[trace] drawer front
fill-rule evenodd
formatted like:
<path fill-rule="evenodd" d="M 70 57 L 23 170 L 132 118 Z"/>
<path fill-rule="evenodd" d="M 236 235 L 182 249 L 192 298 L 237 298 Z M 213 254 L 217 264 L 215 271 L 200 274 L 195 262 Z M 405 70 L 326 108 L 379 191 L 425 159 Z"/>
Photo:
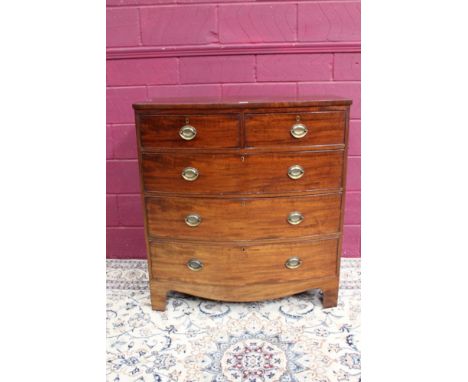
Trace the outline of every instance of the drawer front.
<path fill-rule="evenodd" d="M 152 197 L 146 198 L 147 219 L 150 236 L 157 237 L 170 237 L 179 239 L 206 240 L 220 241 L 227 240 L 245 240 L 291 238 L 316 235 L 331 234 L 339 232 L 341 193 L 323 195 L 294 197 L 238 199 L 160 197 Z"/>
<path fill-rule="evenodd" d="M 240 146 L 240 116 L 237 114 L 221 114 L 217 115 L 144 115 L 140 116 L 140 137 L 142 147 L 147 148 L 232 148 Z"/>
<path fill-rule="evenodd" d="M 297 147 L 320 145 L 345 144 L 345 113 L 341 111 L 332 111 L 328 112 L 281 113 L 275 114 L 245 114 L 246 144 L 248 147 L 289 145 Z"/>
<path fill-rule="evenodd" d="M 336 189 L 342 187 L 342 176 L 343 150 L 322 152 L 304 152 L 295 154 L 285 153 L 238 155 L 208 154 L 144 154 L 142 158 L 142 170 L 144 187 L 145 191 L 189 193 L 195 194 L 264 193 L 299 192 L 321 189 Z M 297 169 L 292 168 L 299 165 L 303 171 L 303 175 L 298 179 L 292 179 L 287 172 L 297 173 Z M 191 181 L 186 180 L 181 176 L 184 171 L 186 175 L 193 175 L 195 170 L 197 175 L 196 179 Z"/>
<path fill-rule="evenodd" d="M 160 280 L 175 280 L 183 282 L 203 284 L 232 285 L 242 285 L 266 282 L 288 282 L 298 280 L 327 277 L 336 275 L 338 241 L 334 239 L 311 242 L 263 245 L 255 245 L 242 247 L 236 246 L 198 245 L 200 244 L 159 242 L 151 247 L 152 267 L 153 274 Z M 299 259 L 300 266 L 293 268 L 297 263 L 295 257 Z M 293 269 L 285 267 L 287 261 Z"/>

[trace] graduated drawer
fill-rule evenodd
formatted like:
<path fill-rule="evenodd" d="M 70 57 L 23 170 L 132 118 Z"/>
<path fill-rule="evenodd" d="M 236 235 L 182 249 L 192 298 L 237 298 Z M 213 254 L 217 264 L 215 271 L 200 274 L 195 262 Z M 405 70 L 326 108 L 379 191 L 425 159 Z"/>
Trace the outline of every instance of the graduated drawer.
<path fill-rule="evenodd" d="M 209 194 L 256 193 L 274 193 L 307 191 L 321 189 L 336 189 L 342 187 L 343 150 L 333 151 L 289 153 L 251 154 L 247 155 L 225 154 L 177 154 L 171 153 L 151 154 L 147 153 L 142 156 L 142 170 L 144 187 L 145 191 Z M 301 166 L 304 174 L 298 179 L 291 179 L 288 173 L 293 166 Z M 196 169 L 197 179 L 189 182 L 182 177 L 182 173 L 187 174 L 187 169 Z M 188 170 L 192 175 L 194 170 Z"/>
<path fill-rule="evenodd" d="M 240 146 L 240 116 L 237 114 L 215 114 L 213 115 L 140 115 L 139 125 L 141 146 L 145 148 L 233 148 Z"/>
<path fill-rule="evenodd" d="M 158 242 L 151 246 L 151 260 L 152 272 L 159 280 L 176 280 L 182 282 L 199 284 L 230 285 L 243 285 L 267 282 L 287 282 L 334 276 L 336 276 L 338 240 L 333 239 L 309 242 L 243 246 L 229 245 L 221 246 L 213 244 L 207 245 L 179 242 Z M 297 265 L 297 258 L 301 264 L 297 267 L 292 269 L 286 267 L 287 261 L 289 266 Z"/>
<path fill-rule="evenodd" d="M 155 237 L 219 241 L 228 240 L 247 240 L 289 238 L 336 233 L 339 232 L 341 193 L 321 195 L 294 197 L 235 199 L 204 198 L 164 197 L 146 197 L 146 205 L 149 235 Z"/>
<path fill-rule="evenodd" d="M 263 114 L 245 114 L 245 138 L 247 147 L 274 146 L 290 145 L 296 147 L 307 146 L 345 144 L 345 112 L 341 111 L 328 111 L 326 112 L 307 112 Z"/>

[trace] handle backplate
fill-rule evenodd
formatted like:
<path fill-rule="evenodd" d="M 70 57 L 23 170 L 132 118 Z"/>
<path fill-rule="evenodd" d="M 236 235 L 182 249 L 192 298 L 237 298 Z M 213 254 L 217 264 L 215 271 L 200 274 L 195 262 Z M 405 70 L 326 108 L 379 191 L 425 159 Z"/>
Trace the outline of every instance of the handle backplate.
<path fill-rule="evenodd" d="M 300 179 L 304 174 L 305 171 L 304 170 L 302 166 L 298 165 L 294 165 L 288 168 L 288 176 L 292 179 L 297 180 L 295 179 Z"/>
<path fill-rule="evenodd" d="M 196 259 L 192 259 L 187 262 L 187 267 L 192 271 L 199 271 L 203 268 L 203 264 L 200 260 Z"/>
<path fill-rule="evenodd" d="M 180 128 L 179 132 L 179 136 L 183 139 L 188 141 L 193 139 L 195 138 L 197 134 L 197 130 L 192 126 L 187 124 Z"/>
<path fill-rule="evenodd" d="M 199 172 L 196 168 L 192 167 L 188 167 L 184 168 L 181 175 L 183 176 L 181 177 L 187 181 L 194 181 L 198 178 L 199 174 Z"/>
<path fill-rule="evenodd" d="M 185 222 L 188 226 L 193 227 L 199 226 L 202 220 L 201 217 L 197 214 L 190 214 L 185 217 Z"/>
<path fill-rule="evenodd" d="M 307 135 L 308 131 L 307 127 L 303 124 L 301 123 L 297 123 L 293 125 L 290 131 L 291 135 L 295 138 L 300 139 L 298 138 L 302 138 Z"/>
<path fill-rule="evenodd" d="M 302 264 L 302 260 L 300 258 L 296 257 L 290 257 L 285 263 L 285 267 L 289 269 L 295 269 L 299 268 Z"/>
<path fill-rule="evenodd" d="M 297 211 L 294 211 L 289 214 L 287 219 L 289 224 L 293 225 L 297 225 L 301 223 L 304 219 L 304 217 L 301 213 Z"/>

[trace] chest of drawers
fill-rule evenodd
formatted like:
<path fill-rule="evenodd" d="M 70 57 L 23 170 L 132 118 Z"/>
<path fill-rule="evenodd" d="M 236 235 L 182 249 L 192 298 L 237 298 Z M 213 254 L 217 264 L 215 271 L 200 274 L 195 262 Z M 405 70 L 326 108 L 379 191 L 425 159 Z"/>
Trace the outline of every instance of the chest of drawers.
<path fill-rule="evenodd" d="M 167 292 L 176 291 L 211 299 L 229 301 L 250 301 L 277 298 L 316 288 L 323 291 L 323 306 L 327 308 L 337 305 L 344 205 L 349 109 L 351 101 L 326 97 L 308 99 L 277 100 L 159 100 L 134 105 L 136 121 L 141 185 L 143 199 L 152 307 L 156 310 L 165 310 Z"/>

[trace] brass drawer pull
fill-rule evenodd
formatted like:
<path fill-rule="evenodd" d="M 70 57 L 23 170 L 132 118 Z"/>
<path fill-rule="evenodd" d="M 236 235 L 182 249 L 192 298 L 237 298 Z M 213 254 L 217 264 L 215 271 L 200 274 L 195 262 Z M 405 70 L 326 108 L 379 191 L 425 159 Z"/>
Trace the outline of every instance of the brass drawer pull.
<path fill-rule="evenodd" d="M 285 262 L 285 266 L 289 269 L 294 269 L 298 268 L 302 265 L 302 261 L 300 258 L 296 257 L 291 257 Z"/>
<path fill-rule="evenodd" d="M 296 124 L 293 125 L 290 131 L 291 135 L 295 138 L 303 138 L 308 132 L 308 130 L 306 126 L 300 122 L 300 115 L 297 115 L 296 118 Z"/>
<path fill-rule="evenodd" d="M 199 174 L 198 170 L 196 168 L 192 167 L 186 167 L 182 172 L 182 178 L 188 181 L 194 181 L 198 178 Z"/>
<path fill-rule="evenodd" d="M 287 219 L 289 224 L 293 225 L 297 225 L 301 223 L 304 219 L 304 217 L 300 212 L 296 211 L 294 211 L 289 214 Z"/>
<path fill-rule="evenodd" d="M 195 259 L 192 259 L 187 262 L 187 267 L 192 271 L 200 271 L 203 267 L 203 263 L 199 260 Z"/>
<path fill-rule="evenodd" d="M 308 132 L 308 131 L 307 127 L 303 124 L 302 123 L 298 123 L 293 125 L 290 131 L 292 136 L 295 138 L 303 138 Z"/>
<path fill-rule="evenodd" d="M 199 225 L 200 224 L 202 219 L 201 218 L 199 215 L 195 214 L 191 214 L 186 216 L 185 221 L 186 224 L 191 227 L 195 227 Z"/>
<path fill-rule="evenodd" d="M 301 178 L 304 174 L 304 169 L 299 165 L 294 165 L 288 168 L 288 175 L 290 178 L 295 180 Z"/>
<path fill-rule="evenodd" d="M 192 126 L 189 123 L 188 119 L 186 119 L 186 125 L 180 128 L 179 133 L 180 137 L 183 139 L 188 141 L 193 139 L 195 138 L 197 134 L 197 130 Z"/>

